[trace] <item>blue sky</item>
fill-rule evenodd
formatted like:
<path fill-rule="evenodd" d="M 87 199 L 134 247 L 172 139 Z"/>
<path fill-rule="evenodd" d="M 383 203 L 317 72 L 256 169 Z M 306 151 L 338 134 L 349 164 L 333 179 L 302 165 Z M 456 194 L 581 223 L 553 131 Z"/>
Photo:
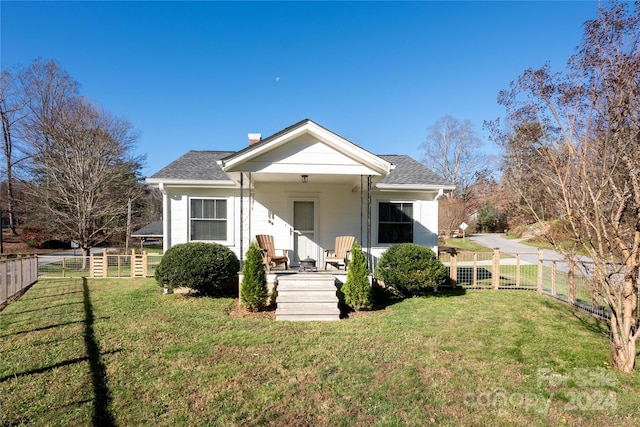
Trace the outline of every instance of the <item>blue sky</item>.
<path fill-rule="evenodd" d="M 256 132 L 266 137 L 307 117 L 376 154 L 406 154 L 422 159 L 420 147 L 429 126 L 444 115 L 470 120 L 486 142 L 486 153 L 496 153 L 482 129 L 482 121 L 502 116 L 503 110 L 496 103 L 498 91 L 504 89 L 528 67 L 540 67 L 547 61 L 560 70 L 581 39 L 584 21 L 597 17 L 596 1 L 472 2 L 171 2 L 126 1 L 108 2 L 0 2 L 1 68 L 28 64 L 38 57 L 56 59 L 81 85 L 82 93 L 103 107 L 131 121 L 141 134 L 135 151 L 148 157 L 143 172 L 149 176 L 189 150 L 239 150 L 247 144 L 247 133 Z"/>

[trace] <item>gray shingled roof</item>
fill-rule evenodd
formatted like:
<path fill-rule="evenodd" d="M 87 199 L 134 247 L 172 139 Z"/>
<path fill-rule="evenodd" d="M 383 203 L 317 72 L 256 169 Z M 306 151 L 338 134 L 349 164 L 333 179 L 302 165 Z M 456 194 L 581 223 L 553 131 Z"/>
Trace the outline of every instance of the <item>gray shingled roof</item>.
<path fill-rule="evenodd" d="M 380 183 L 389 184 L 403 184 L 432 185 L 451 185 L 453 184 L 435 173 L 422 164 L 407 155 L 377 155 L 381 158 L 396 166 L 387 177 L 385 177 Z"/>
<path fill-rule="evenodd" d="M 190 151 L 150 177 L 154 179 L 185 180 L 230 180 L 218 164 L 217 160 L 227 157 L 234 152 L 212 151 Z M 378 156 L 396 166 L 387 177 L 381 181 L 385 184 L 412 185 L 452 185 L 452 184 L 423 165 L 407 155 L 380 155 Z"/>
<path fill-rule="evenodd" d="M 132 233 L 132 237 L 163 237 L 163 222 L 161 219 L 160 221 L 156 221 L 149 224 Z"/>
<path fill-rule="evenodd" d="M 198 151 L 192 150 L 182 156 L 151 176 L 150 178 L 156 179 L 205 180 L 230 180 L 216 161 L 233 154 L 233 152 L 227 151 Z"/>

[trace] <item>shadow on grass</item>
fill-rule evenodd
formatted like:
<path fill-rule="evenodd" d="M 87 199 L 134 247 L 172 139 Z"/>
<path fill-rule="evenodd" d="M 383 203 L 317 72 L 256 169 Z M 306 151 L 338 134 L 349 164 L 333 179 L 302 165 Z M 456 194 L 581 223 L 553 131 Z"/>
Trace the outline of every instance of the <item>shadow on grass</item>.
<path fill-rule="evenodd" d="M 17 373 L 10 374 L 0 378 L 0 383 L 4 382 L 11 379 L 15 379 L 31 375 L 35 375 L 44 373 L 60 368 L 72 365 L 78 363 L 83 363 L 89 361 L 89 357 L 85 356 L 85 357 L 76 358 L 63 361 L 62 362 L 31 370 Z M 102 354 L 115 354 L 120 352 L 122 350 L 115 350 L 113 351 L 106 352 Z"/>
<path fill-rule="evenodd" d="M 374 288 L 374 301 L 373 308 L 365 312 L 383 311 L 387 308 L 401 302 L 410 297 L 404 297 L 399 295 L 389 288 L 384 288 L 376 285 Z M 447 298 L 451 297 L 462 296 L 466 294 L 466 289 L 460 286 L 454 287 L 446 286 L 448 287 L 439 287 L 437 291 L 433 289 L 420 293 L 415 297 L 428 298 Z M 340 319 L 348 318 L 353 313 L 357 312 L 347 305 L 344 300 L 344 294 L 339 292 L 339 297 Z"/>
<path fill-rule="evenodd" d="M 457 272 L 458 282 L 472 282 L 474 274 L 474 267 L 457 267 Z M 478 267 L 475 269 L 476 273 L 476 279 L 479 281 L 492 279 L 492 272 L 485 268 L 481 267 Z"/>
<path fill-rule="evenodd" d="M 52 294 L 39 296 L 34 296 L 26 298 L 21 298 L 21 300 L 26 301 L 28 301 L 40 299 L 51 298 L 65 296 L 72 294 L 79 294 L 83 292 L 81 291 L 72 291 L 68 292 L 65 292 L 56 294 Z"/>
<path fill-rule="evenodd" d="M 17 312 L 13 312 L 9 314 L 5 314 L 5 316 L 11 316 L 23 314 L 33 312 L 45 310 L 48 310 L 60 307 L 73 305 L 82 304 L 81 302 L 71 302 L 67 303 L 54 305 L 51 305 L 34 309 L 21 311 Z"/>
<path fill-rule="evenodd" d="M 590 313 L 568 303 L 562 299 L 550 297 L 542 299 L 542 303 L 545 307 L 556 310 L 557 314 L 556 318 L 560 321 L 564 321 L 565 316 L 569 316 L 578 320 L 584 328 L 592 332 L 608 337 L 610 333 L 610 328 L 608 322 Z M 559 310 L 556 301 L 561 303 L 562 310 Z"/>
<path fill-rule="evenodd" d="M 105 366 L 102 359 L 98 343 L 96 339 L 93 326 L 94 322 L 94 316 L 87 279 L 83 277 L 83 297 L 85 316 L 85 329 L 83 334 L 87 356 L 90 366 L 94 395 L 94 404 L 93 425 L 107 427 L 116 425 L 112 414 L 110 410 L 110 406 L 112 398 L 107 383 L 107 375 Z"/>
<path fill-rule="evenodd" d="M 77 321 L 73 321 L 56 324 L 50 325 L 23 331 L 19 331 L 14 333 L 0 336 L 0 338 L 3 338 L 16 335 L 20 335 L 29 333 L 42 331 L 56 328 L 69 325 L 81 323 L 85 323 L 85 321 L 81 320 Z"/>
<path fill-rule="evenodd" d="M 467 292 L 465 288 L 461 286 L 455 286 L 457 287 L 439 288 L 438 291 L 428 295 L 428 296 L 433 297 L 440 298 L 444 298 L 460 296 L 464 296 Z"/>

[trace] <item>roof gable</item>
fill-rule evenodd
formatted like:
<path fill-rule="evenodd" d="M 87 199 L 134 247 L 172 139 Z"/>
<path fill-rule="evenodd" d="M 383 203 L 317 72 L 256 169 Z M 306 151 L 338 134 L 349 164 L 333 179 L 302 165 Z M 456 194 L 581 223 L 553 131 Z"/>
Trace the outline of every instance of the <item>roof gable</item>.
<path fill-rule="evenodd" d="M 374 175 L 386 176 L 391 168 L 391 164 L 385 160 L 367 151 L 310 120 L 306 119 L 240 151 L 220 160 L 223 171 L 230 172 L 297 173 L 304 172 L 317 174 Z"/>

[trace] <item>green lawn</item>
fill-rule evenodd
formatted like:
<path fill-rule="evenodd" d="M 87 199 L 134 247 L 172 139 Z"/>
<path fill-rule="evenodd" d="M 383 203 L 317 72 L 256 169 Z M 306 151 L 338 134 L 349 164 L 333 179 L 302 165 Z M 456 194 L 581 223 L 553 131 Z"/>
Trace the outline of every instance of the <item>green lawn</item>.
<path fill-rule="evenodd" d="M 374 312 L 335 322 L 276 322 L 264 316 L 239 318 L 228 315 L 235 301 L 231 298 L 211 299 L 177 294 L 164 296 L 153 280 L 63 279 L 42 281 L 0 313 L 0 425 L 266 425 L 371 426 L 474 425 L 535 426 L 558 425 L 611 425 L 634 426 L 640 422 L 640 374 L 620 375 L 608 369 L 609 351 L 605 324 L 564 304 L 531 292 L 507 291 L 453 291 L 436 296 L 406 300 Z"/>
<path fill-rule="evenodd" d="M 472 240 L 468 237 L 463 238 L 452 238 L 446 239 L 445 244 L 446 247 L 455 248 L 460 251 L 471 252 L 493 252 L 493 248 L 488 248 L 477 243 Z"/>

